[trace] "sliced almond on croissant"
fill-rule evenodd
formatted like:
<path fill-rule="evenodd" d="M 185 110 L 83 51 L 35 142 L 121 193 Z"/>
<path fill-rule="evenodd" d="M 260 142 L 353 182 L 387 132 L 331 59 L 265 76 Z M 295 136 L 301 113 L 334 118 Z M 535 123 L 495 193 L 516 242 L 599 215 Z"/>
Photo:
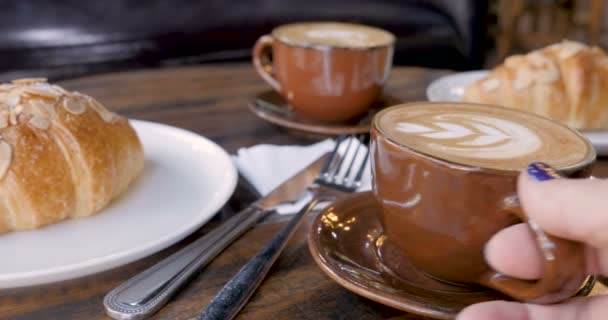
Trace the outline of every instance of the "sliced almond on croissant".
<path fill-rule="evenodd" d="M 12 147 L 8 143 L 4 141 L 0 141 L 0 179 L 4 178 L 7 172 L 12 160 Z"/>
<path fill-rule="evenodd" d="M 43 116 L 39 115 L 34 115 L 30 120 L 29 122 L 36 128 L 45 130 L 49 128 L 51 123 L 49 119 Z"/>
<path fill-rule="evenodd" d="M 66 110 L 71 113 L 75 115 L 78 115 L 83 113 L 87 110 L 85 105 L 80 99 L 72 97 L 65 97 L 63 101 L 63 105 Z"/>

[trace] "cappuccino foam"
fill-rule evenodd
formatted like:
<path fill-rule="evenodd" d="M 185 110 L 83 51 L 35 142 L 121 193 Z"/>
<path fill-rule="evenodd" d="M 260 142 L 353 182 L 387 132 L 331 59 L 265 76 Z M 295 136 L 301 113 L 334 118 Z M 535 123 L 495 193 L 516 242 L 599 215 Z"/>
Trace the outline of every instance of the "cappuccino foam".
<path fill-rule="evenodd" d="M 472 166 L 508 170 L 521 170 L 530 163 L 536 161 L 546 162 L 556 168 L 566 168 L 582 162 L 587 159 L 592 151 L 586 140 L 573 130 L 544 118 L 527 113 L 510 109 L 481 105 L 444 103 L 414 105 L 413 104 L 385 110 L 379 114 L 376 123 L 379 130 L 391 140 L 417 151 L 451 162 Z"/>
<path fill-rule="evenodd" d="M 329 22 L 318 22 L 316 23 L 302 23 L 290 24 L 278 27 L 272 33 L 274 37 L 286 43 L 298 46 L 304 46 L 317 45 L 350 48 L 364 48 L 381 46 L 385 46 L 393 43 L 395 39 L 392 34 L 381 29 L 363 25 L 345 23 Z"/>

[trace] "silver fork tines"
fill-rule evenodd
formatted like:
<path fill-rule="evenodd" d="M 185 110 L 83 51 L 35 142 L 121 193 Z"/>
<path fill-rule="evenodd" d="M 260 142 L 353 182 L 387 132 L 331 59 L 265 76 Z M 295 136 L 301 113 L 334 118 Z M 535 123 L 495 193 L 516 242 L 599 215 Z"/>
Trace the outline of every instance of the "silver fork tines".
<path fill-rule="evenodd" d="M 369 149 L 364 147 L 365 135 L 361 135 L 357 137 L 339 137 L 331 155 L 313 184 L 309 189 L 312 197 L 308 204 L 297 213 L 291 219 L 275 236 L 268 245 L 264 248 L 243 267 L 221 290 L 197 319 L 202 320 L 228 320 L 233 318 L 246 303 L 257 288 L 304 217 L 322 200 L 334 199 L 342 194 L 355 192 L 361 184 L 362 177 L 369 157 Z"/>
<path fill-rule="evenodd" d="M 362 135 L 347 137 L 342 136 L 338 138 L 335 146 L 329 159 L 315 183 L 325 186 L 334 188 L 348 192 L 354 192 L 360 187 L 362 178 L 364 173 L 369 156 L 369 148 L 364 148 L 365 135 L 361 134 Z M 357 164 L 358 170 L 354 169 Z"/>

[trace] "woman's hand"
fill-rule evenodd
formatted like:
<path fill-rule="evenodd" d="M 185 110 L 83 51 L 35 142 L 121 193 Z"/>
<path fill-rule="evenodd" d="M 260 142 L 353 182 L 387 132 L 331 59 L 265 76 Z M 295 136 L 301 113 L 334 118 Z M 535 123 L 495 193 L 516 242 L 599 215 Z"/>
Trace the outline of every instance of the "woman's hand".
<path fill-rule="evenodd" d="M 518 192 L 521 204 L 527 215 L 548 233 L 561 238 L 578 241 L 585 244 L 586 270 L 589 274 L 608 274 L 608 180 L 592 179 L 559 179 L 542 181 L 534 172 L 530 173 L 530 169 L 521 174 L 518 181 Z M 584 298 L 577 298 L 553 305 L 539 305 L 500 301 L 480 303 L 464 309 L 458 316 L 457 320 L 563 320 L 567 319 L 588 320 L 608 319 L 608 295 Z M 496 234 L 486 245 L 485 254 L 487 262 L 499 272 L 523 279 L 533 279 L 540 278 L 542 274 L 542 260 L 537 251 L 532 234 L 525 224 L 518 224 L 503 230 Z"/>

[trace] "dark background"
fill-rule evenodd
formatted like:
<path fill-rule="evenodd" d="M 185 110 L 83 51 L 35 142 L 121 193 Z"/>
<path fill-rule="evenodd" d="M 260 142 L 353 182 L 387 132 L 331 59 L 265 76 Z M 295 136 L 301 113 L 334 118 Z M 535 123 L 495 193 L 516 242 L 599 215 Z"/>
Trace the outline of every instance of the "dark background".
<path fill-rule="evenodd" d="M 300 21 L 343 21 L 363 23 L 384 28 L 394 33 L 398 38 L 394 60 L 396 65 L 411 65 L 462 70 L 481 68 L 483 63 L 488 6 L 486 0 L 253 0 L 117 0 L 95 1 L 71 0 L 0 0 L 0 81 L 25 76 L 45 76 L 53 80 L 120 70 L 206 63 L 217 63 L 250 60 L 251 48 L 258 37 L 271 31 L 273 27 L 284 23 Z"/>

